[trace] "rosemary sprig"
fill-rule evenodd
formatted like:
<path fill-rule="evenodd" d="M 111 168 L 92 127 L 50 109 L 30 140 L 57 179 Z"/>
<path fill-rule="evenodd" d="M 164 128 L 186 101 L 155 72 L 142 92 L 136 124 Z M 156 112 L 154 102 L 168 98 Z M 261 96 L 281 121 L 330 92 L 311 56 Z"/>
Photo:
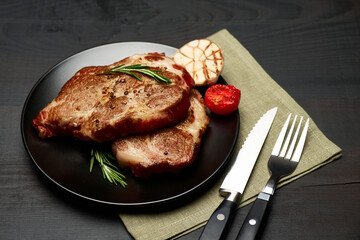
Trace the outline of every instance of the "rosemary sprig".
<path fill-rule="evenodd" d="M 127 184 L 124 179 L 126 178 L 124 175 L 119 172 L 117 167 L 111 163 L 111 160 L 116 161 L 115 157 L 107 152 L 105 152 L 95 149 L 91 149 L 91 153 L 90 166 L 89 171 L 92 172 L 95 160 L 99 163 L 100 168 L 101 168 L 104 179 L 106 179 L 111 183 L 115 184 L 116 185 L 119 183 L 124 189 L 127 185 Z"/>
<path fill-rule="evenodd" d="M 111 68 L 102 72 L 101 74 L 107 74 L 122 73 L 130 75 L 136 78 L 141 81 L 143 80 L 135 73 L 133 72 L 137 72 L 142 73 L 151 77 L 160 82 L 163 82 L 167 84 L 171 83 L 171 80 L 168 78 L 159 74 L 164 72 L 160 70 L 150 69 L 150 67 L 139 64 L 130 65 L 128 66 L 124 66 L 124 64 L 121 64 L 121 65 Z"/>

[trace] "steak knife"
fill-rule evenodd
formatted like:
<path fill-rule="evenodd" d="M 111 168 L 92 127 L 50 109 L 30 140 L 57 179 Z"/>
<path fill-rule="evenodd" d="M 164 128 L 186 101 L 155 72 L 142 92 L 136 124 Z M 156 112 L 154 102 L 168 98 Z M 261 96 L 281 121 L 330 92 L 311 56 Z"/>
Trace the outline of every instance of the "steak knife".
<path fill-rule="evenodd" d="M 201 240 L 220 239 L 232 218 L 233 214 L 237 208 L 244 190 L 252 171 L 261 149 L 270 129 L 278 108 L 276 107 L 266 112 L 257 122 L 247 137 L 242 147 L 239 151 L 233 164 L 230 170 L 223 181 L 219 191 L 221 195 L 225 198 L 223 201 L 210 217 L 200 237 Z"/>

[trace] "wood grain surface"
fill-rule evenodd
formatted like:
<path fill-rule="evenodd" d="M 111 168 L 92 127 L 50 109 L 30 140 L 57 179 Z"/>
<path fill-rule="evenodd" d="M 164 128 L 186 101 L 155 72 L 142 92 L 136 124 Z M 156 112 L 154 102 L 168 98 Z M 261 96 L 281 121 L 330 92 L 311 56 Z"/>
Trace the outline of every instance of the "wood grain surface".
<path fill-rule="evenodd" d="M 265 226 L 261 234 L 261 239 L 360 239 L 360 50 L 360 2 L 356 0 L 306 0 L 302 1 L 280 0 L 240 1 L 236 0 L 208 1 L 190 1 L 184 0 L 164 1 L 108 1 L 0 0 L 0 151 L 0 239 L 132 239 L 111 207 L 100 206 L 77 198 L 63 191 L 47 180 L 35 166 L 24 149 L 20 131 L 20 119 L 24 102 L 32 87 L 47 70 L 65 58 L 83 50 L 107 43 L 133 41 L 154 42 L 179 47 L 191 40 L 206 37 L 225 27 L 242 43 L 262 66 L 310 115 L 327 137 L 344 149 L 342 158 L 278 190 Z M 234 239 L 249 209 L 245 207 L 238 211 L 231 229 L 225 239 Z M 186 234 L 182 239 L 198 239 L 202 229 Z"/>

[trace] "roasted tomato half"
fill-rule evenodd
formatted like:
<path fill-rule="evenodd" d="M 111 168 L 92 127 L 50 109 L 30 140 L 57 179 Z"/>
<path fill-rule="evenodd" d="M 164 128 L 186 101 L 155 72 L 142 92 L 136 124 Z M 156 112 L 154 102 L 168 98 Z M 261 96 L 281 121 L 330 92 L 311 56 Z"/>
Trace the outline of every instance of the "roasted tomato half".
<path fill-rule="evenodd" d="M 205 94 L 205 103 L 208 108 L 213 112 L 217 114 L 223 115 L 228 114 L 236 110 L 239 104 L 241 95 L 241 91 L 233 86 L 231 85 L 216 84 L 208 88 Z"/>

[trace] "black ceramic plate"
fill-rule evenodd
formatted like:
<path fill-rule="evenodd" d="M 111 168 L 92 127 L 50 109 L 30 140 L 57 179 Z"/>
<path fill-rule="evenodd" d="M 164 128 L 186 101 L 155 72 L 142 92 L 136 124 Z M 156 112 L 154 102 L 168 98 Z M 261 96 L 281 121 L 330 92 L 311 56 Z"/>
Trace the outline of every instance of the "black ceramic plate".
<path fill-rule="evenodd" d="M 145 206 L 169 202 L 189 195 L 202 187 L 221 172 L 228 161 L 236 142 L 239 129 L 239 115 L 238 111 L 226 116 L 220 116 L 209 113 L 211 119 L 207 130 L 203 137 L 202 144 L 195 162 L 190 166 L 175 174 L 165 174 L 146 179 L 135 178 L 129 171 L 122 171 L 126 177 L 127 187 L 116 186 L 103 179 L 101 171 L 96 164 L 93 172 L 89 174 L 89 164 L 91 143 L 63 137 L 56 137 L 48 139 L 40 139 L 31 124 L 37 113 L 56 97 L 62 86 L 82 67 L 94 65 L 107 65 L 126 57 L 137 53 L 158 52 L 164 52 L 167 56 L 171 56 L 176 52 L 175 48 L 159 44 L 139 42 L 127 42 L 110 44 L 97 47 L 76 54 L 59 63 L 42 76 L 30 92 L 23 109 L 21 123 L 23 141 L 27 152 L 36 165 L 48 178 L 64 189 L 78 196 L 97 202 L 122 206 Z M 204 94 L 205 89 L 199 89 Z"/>

